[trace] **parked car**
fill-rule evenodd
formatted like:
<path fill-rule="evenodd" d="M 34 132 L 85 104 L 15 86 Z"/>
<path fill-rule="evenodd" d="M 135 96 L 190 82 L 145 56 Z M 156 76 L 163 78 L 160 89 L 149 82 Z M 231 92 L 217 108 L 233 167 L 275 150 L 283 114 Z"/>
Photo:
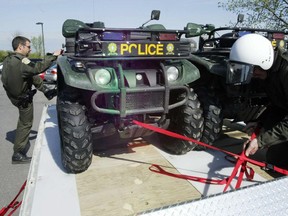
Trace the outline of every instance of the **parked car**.
<path fill-rule="evenodd" d="M 54 63 L 53 64 L 53 65 L 45 71 L 44 76 L 44 81 L 51 83 L 55 83 L 57 80 L 57 66 L 56 62 Z"/>
<path fill-rule="evenodd" d="M 40 78 L 44 80 L 45 82 L 50 83 L 55 83 L 57 80 L 57 66 L 56 62 L 51 65 L 53 66 L 50 66 L 47 70 L 40 74 L 39 73 Z"/>
<path fill-rule="evenodd" d="M 38 75 L 42 80 L 44 80 L 45 72 L 43 72 Z"/>
<path fill-rule="evenodd" d="M 1 61 L 0 66 L 0 75 L 2 73 L 3 63 Z"/>

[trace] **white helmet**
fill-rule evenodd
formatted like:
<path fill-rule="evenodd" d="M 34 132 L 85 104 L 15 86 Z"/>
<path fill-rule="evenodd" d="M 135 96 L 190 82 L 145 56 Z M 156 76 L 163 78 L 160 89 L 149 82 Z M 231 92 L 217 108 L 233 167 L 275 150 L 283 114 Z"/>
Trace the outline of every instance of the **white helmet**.
<path fill-rule="evenodd" d="M 257 34 L 248 34 L 243 36 L 236 40 L 231 49 L 230 56 L 230 61 L 234 61 L 249 64 L 256 66 L 258 66 L 265 70 L 266 70 L 270 69 L 273 63 L 274 59 L 274 52 L 273 47 L 271 43 L 268 39 L 261 35 Z"/>

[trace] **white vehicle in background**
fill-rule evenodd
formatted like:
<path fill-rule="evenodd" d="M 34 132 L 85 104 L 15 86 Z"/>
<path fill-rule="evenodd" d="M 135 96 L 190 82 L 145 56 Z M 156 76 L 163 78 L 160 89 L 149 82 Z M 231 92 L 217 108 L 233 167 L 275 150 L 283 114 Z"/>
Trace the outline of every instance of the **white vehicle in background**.
<path fill-rule="evenodd" d="M 0 66 L 0 75 L 2 73 L 3 63 L 1 61 Z"/>
<path fill-rule="evenodd" d="M 57 79 L 57 66 L 56 62 L 54 63 L 45 71 L 39 75 L 44 81 L 44 82 L 49 83 L 56 83 Z"/>
<path fill-rule="evenodd" d="M 57 80 L 57 65 L 55 61 L 55 64 L 54 64 L 49 68 L 45 71 L 44 76 L 44 81 L 45 81 L 49 83 L 55 83 Z"/>

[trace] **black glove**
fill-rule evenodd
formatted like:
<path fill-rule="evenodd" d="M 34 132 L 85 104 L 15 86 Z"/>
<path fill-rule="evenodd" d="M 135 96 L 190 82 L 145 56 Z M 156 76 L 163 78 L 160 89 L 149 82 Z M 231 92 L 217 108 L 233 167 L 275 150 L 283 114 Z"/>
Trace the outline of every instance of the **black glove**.
<path fill-rule="evenodd" d="M 52 89 L 50 89 L 46 87 L 45 87 L 43 92 L 46 98 L 49 100 L 53 99 L 57 94 L 57 88 L 56 87 Z"/>

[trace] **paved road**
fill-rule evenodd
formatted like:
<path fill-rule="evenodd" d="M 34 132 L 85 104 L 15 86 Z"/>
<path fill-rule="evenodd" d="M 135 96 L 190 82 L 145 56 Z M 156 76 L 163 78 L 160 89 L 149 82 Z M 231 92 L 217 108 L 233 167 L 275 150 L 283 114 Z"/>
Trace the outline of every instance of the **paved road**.
<path fill-rule="evenodd" d="M 2 82 L 0 80 L 0 209 L 10 203 L 18 192 L 27 177 L 29 169 L 29 164 L 15 165 L 11 165 L 11 158 L 13 151 L 13 142 L 15 134 L 15 130 L 17 123 L 18 117 L 18 113 L 17 109 L 13 106 L 7 97 L 5 91 L 2 86 Z M 55 104 L 56 100 L 55 98 L 50 101 L 46 99 L 42 92 L 37 92 L 34 98 L 34 120 L 32 130 L 30 136 L 30 141 L 31 147 L 27 155 L 30 156 L 32 155 L 35 141 L 37 136 L 37 131 L 43 108 L 47 104 Z M 18 211 L 13 215 L 18 215 L 19 209 Z"/>

